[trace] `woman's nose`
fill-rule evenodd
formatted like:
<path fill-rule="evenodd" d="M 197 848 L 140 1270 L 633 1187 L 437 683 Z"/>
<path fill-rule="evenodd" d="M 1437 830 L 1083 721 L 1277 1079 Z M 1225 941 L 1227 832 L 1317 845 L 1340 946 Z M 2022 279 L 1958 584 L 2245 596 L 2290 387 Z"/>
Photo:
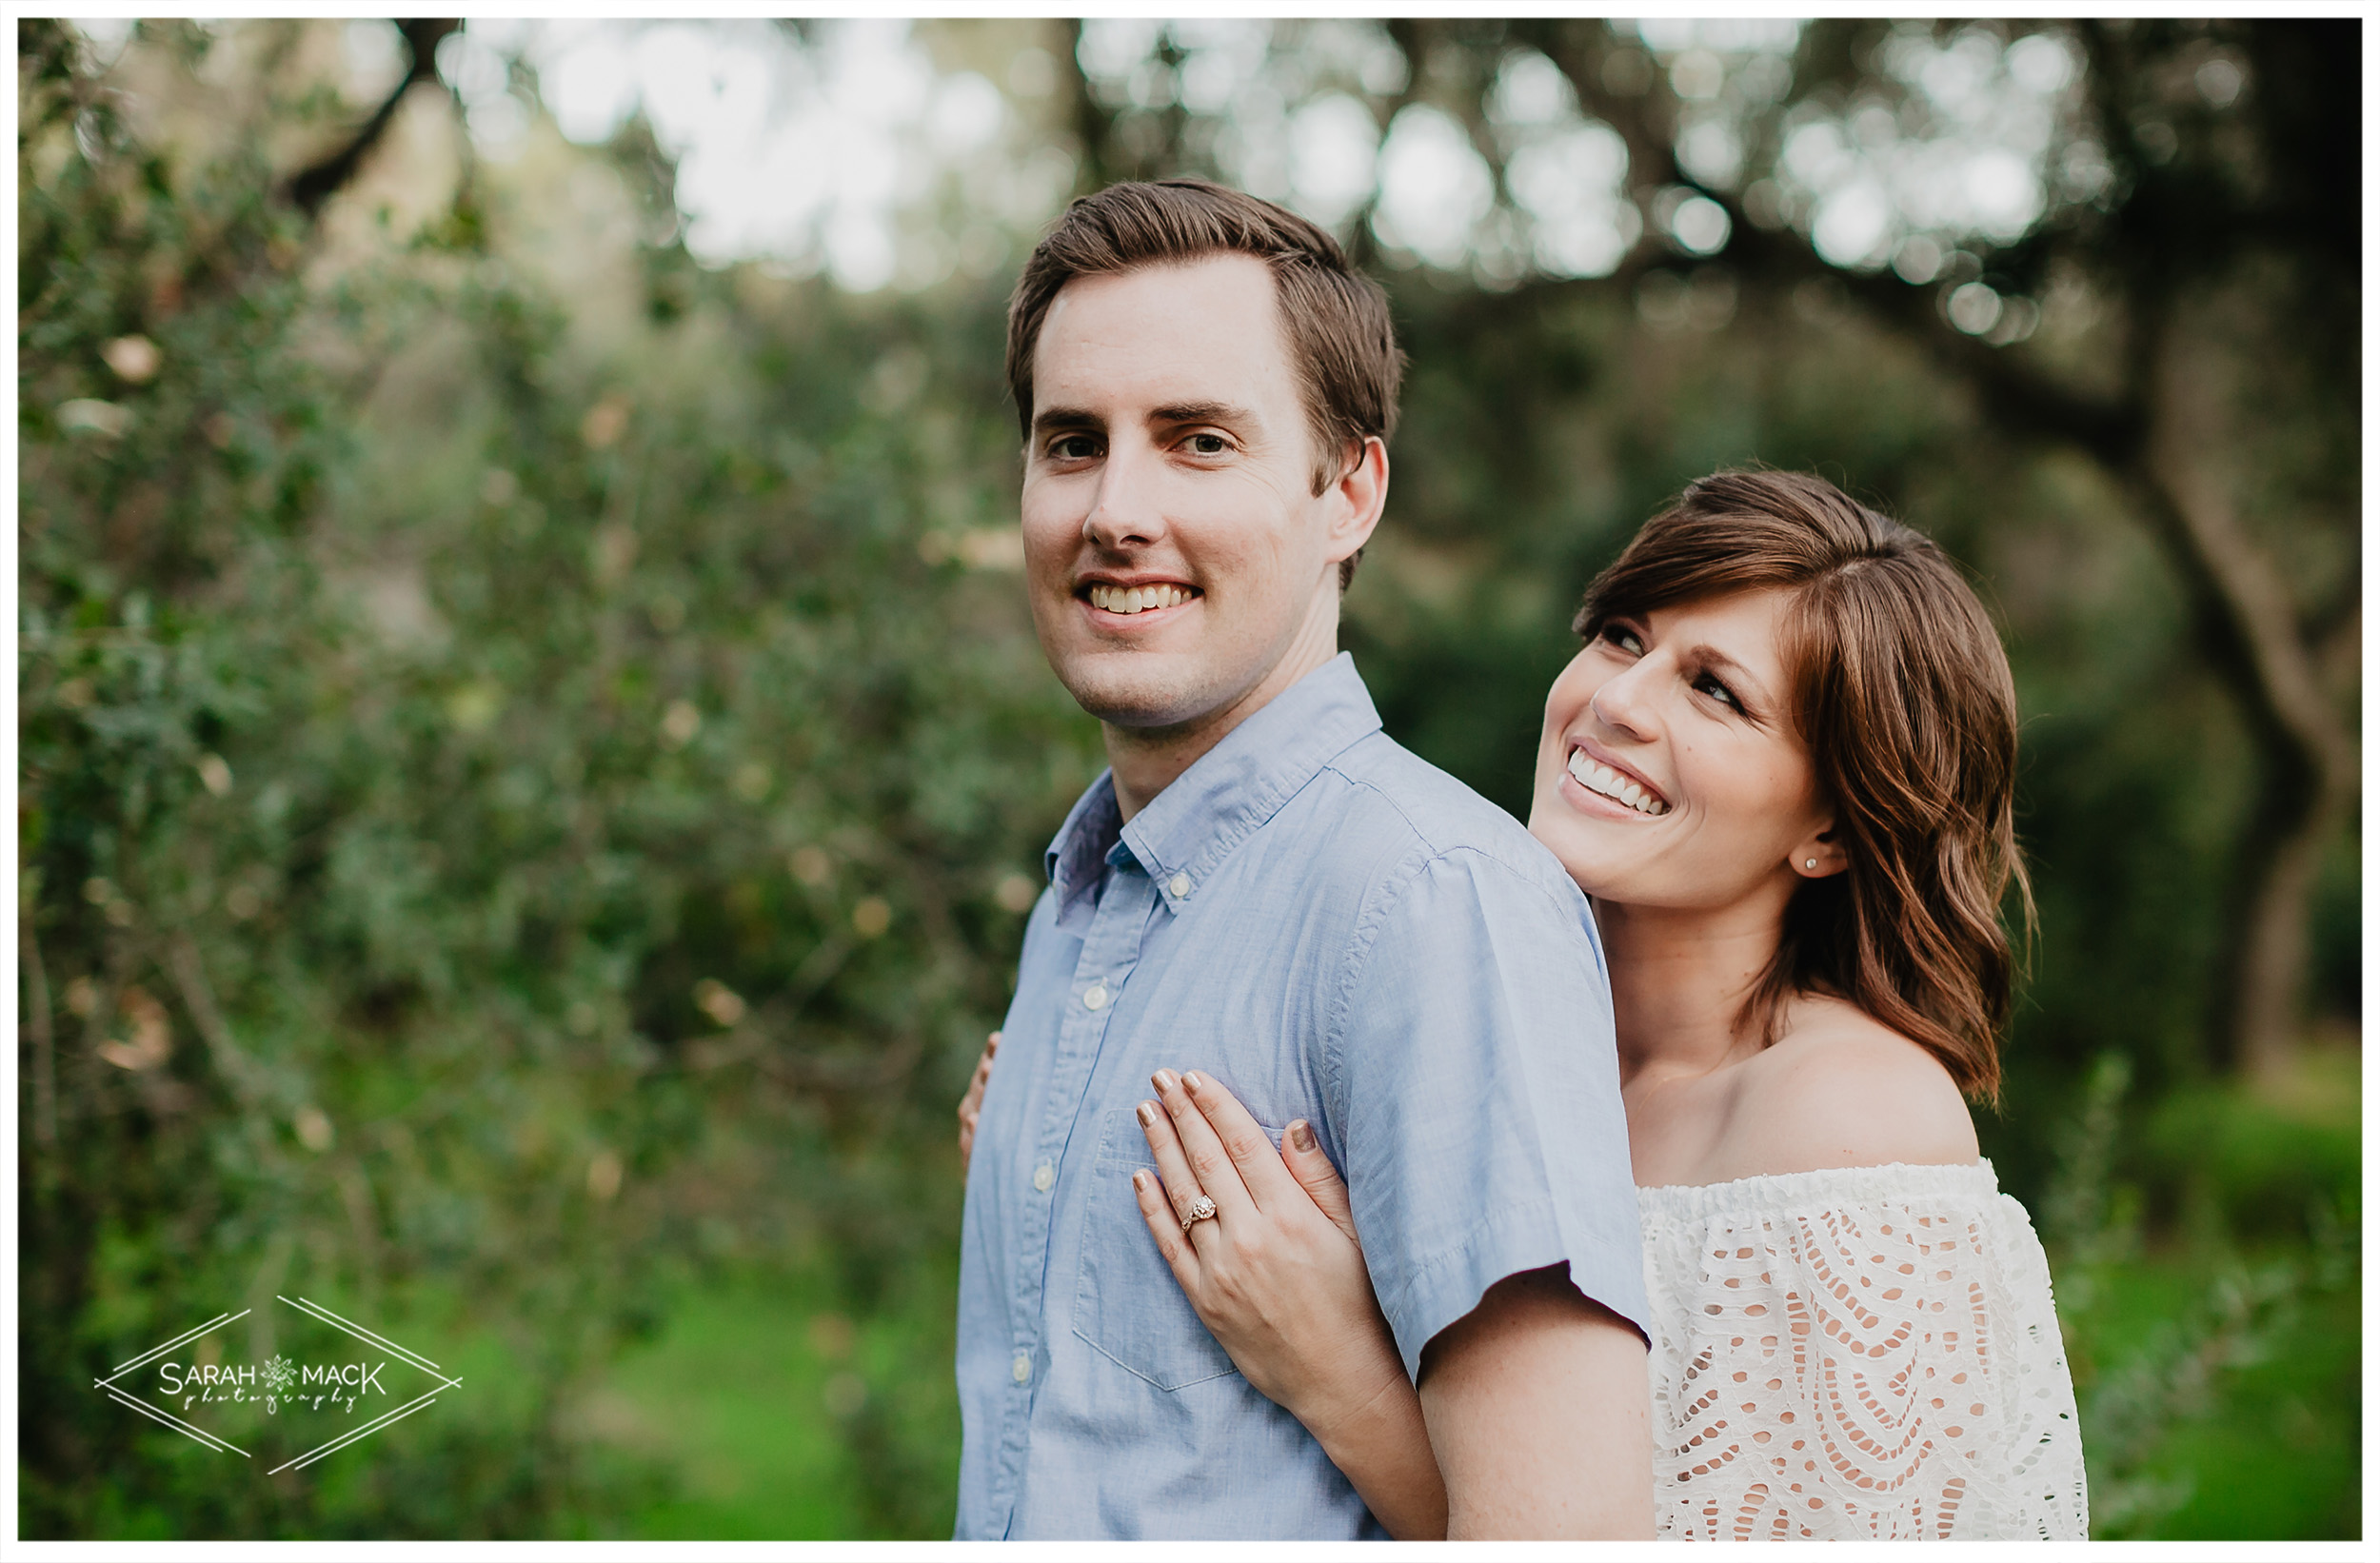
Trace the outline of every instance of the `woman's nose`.
<path fill-rule="evenodd" d="M 1651 681 L 1647 676 L 1651 659 L 1642 659 L 1607 680 L 1589 700 L 1590 712 L 1601 725 L 1639 742 L 1652 737 L 1656 729 L 1651 700 Z"/>

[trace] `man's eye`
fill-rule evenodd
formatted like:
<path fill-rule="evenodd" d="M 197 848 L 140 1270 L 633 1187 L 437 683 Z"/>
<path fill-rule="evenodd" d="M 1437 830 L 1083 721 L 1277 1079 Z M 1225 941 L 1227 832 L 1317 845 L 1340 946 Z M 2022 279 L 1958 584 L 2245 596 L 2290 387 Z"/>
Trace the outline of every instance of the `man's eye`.
<path fill-rule="evenodd" d="M 1228 453 L 1229 444 L 1222 436 L 1210 433 L 1193 434 L 1186 443 L 1192 454 L 1203 456 L 1215 456 Z"/>
<path fill-rule="evenodd" d="M 1093 459 L 1098 453 L 1098 441 L 1089 435 L 1070 435 L 1061 437 L 1052 444 L 1048 452 L 1052 460 L 1066 462 Z"/>

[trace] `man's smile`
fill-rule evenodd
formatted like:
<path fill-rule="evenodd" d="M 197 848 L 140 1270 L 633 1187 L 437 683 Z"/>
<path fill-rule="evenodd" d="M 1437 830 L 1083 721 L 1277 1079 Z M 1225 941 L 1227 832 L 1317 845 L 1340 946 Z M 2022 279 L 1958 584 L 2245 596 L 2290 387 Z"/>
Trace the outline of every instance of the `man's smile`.
<path fill-rule="evenodd" d="M 1178 581 L 1160 580 L 1136 583 L 1091 581 L 1078 584 L 1076 596 L 1088 607 L 1092 621 L 1111 624 L 1126 620 L 1148 623 L 1174 616 L 1175 611 L 1203 596 L 1200 589 Z"/>

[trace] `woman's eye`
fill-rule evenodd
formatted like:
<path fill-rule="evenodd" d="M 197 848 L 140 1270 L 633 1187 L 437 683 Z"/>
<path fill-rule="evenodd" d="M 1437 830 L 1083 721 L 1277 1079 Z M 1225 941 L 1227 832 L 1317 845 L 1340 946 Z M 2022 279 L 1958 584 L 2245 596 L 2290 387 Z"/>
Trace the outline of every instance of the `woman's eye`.
<path fill-rule="evenodd" d="M 1726 685 L 1714 676 L 1707 674 L 1696 681 L 1696 687 L 1730 708 L 1739 712 L 1743 709 L 1741 702 Z"/>
<path fill-rule="evenodd" d="M 1640 639 L 1633 630 L 1623 625 L 1611 624 L 1604 627 L 1602 639 L 1616 649 L 1633 656 L 1641 655 L 1643 650 Z"/>

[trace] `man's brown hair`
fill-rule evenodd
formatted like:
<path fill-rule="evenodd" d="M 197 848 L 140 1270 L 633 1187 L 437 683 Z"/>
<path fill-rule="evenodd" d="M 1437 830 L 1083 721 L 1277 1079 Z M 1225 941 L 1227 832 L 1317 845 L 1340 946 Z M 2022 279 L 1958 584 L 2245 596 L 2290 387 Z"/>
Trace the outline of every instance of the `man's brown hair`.
<path fill-rule="evenodd" d="M 1403 365 L 1382 288 L 1352 266 L 1339 244 L 1324 229 L 1271 203 L 1199 178 L 1118 184 L 1074 202 L 1032 252 L 1009 303 L 1005 369 L 1023 434 L 1031 438 L 1034 349 L 1047 311 L 1060 290 L 1075 277 L 1122 272 L 1146 266 L 1189 263 L 1214 254 L 1245 253 L 1269 265 L 1288 351 L 1299 377 L 1316 455 L 1314 492 L 1319 495 L 1341 475 L 1346 445 L 1393 434 Z M 1341 564 L 1341 586 L 1352 578 L 1356 558 Z"/>
<path fill-rule="evenodd" d="M 1804 990 L 1839 996 L 1931 1051 L 1969 1095 L 1997 1097 L 1997 1034 L 2009 1012 L 2014 958 L 1999 907 L 2013 880 L 2030 920 L 2032 899 L 2012 825 L 2018 720 L 2013 681 L 1998 635 L 1973 591 L 1935 544 L 1811 475 L 1729 470 L 1699 481 L 1644 526 L 1619 558 L 1590 585 L 1574 628 L 1591 640 L 1613 619 L 1749 589 L 1782 588 L 1795 599 L 1784 630 L 1795 723 L 1835 815 L 1835 834 L 1849 860 L 1845 873 L 1802 883 L 1789 906 L 1780 946 L 1738 1016 L 1739 1027 L 1774 1042 L 1787 999 Z"/>

